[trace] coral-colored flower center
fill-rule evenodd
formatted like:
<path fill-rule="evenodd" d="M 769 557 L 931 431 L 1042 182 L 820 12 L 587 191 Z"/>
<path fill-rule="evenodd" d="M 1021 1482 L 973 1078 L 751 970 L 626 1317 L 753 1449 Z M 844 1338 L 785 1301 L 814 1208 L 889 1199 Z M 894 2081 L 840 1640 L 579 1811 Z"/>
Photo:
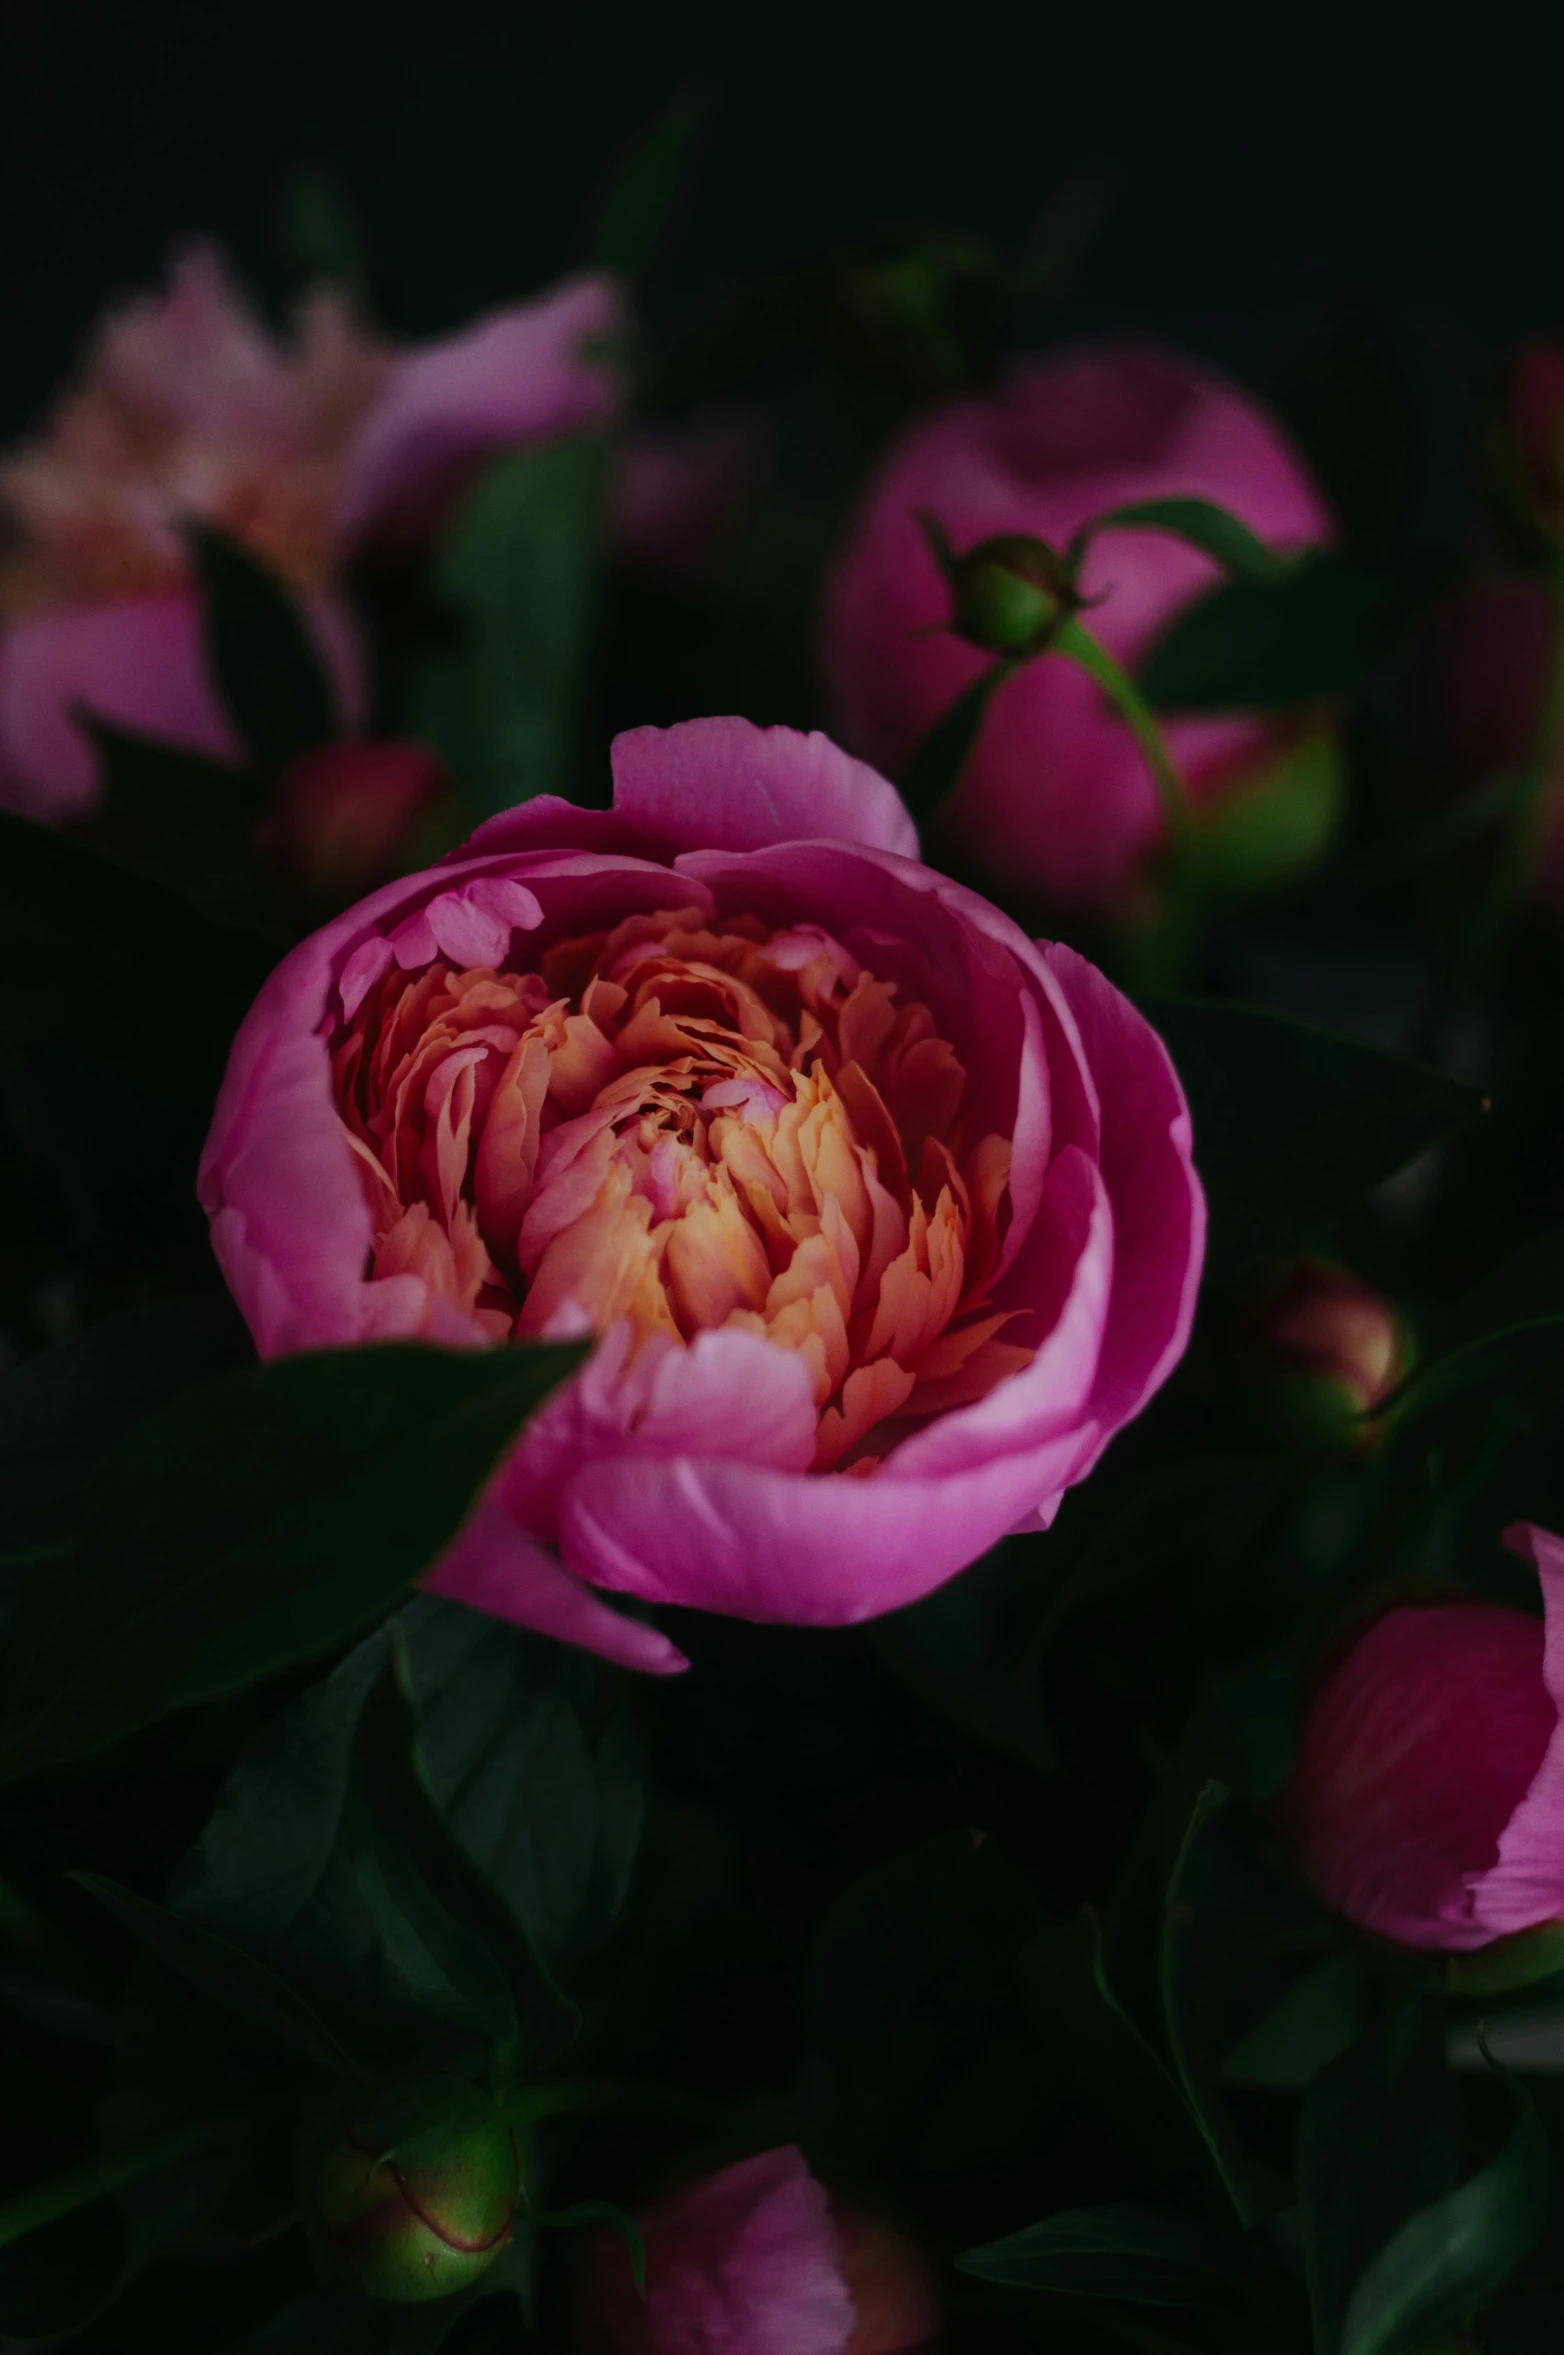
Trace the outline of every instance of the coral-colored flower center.
<path fill-rule="evenodd" d="M 815 926 L 774 933 L 743 917 L 712 930 L 690 910 L 633 917 L 612 931 L 557 944 L 534 971 L 455 970 L 442 963 L 383 975 L 332 1047 L 337 1104 L 359 1163 L 373 1222 L 372 1275 L 415 1273 L 497 1339 L 628 1320 L 637 1340 L 737 1327 L 798 1351 L 807 1365 L 820 1418 L 815 1468 L 867 1470 L 911 1422 L 980 1397 L 1033 1353 L 998 1336 L 1010 1318 L 988 1306 L 1008 1207 L 1009 1142 L 964 1133 L 965 1070 L 924 1005 L 903 999 Z"/>

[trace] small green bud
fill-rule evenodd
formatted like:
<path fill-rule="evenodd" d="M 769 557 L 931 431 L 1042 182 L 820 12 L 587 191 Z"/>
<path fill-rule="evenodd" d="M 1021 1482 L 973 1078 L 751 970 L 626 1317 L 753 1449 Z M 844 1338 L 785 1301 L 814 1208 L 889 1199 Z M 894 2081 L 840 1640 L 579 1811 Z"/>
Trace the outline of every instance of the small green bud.
<path fill-rule="evenodd" d="M 300 2173 L 301 2196 L 317 2249 L 330 2270 L 350 2274 L 371 2297 L 402 2302 L 431 2300 L 465 2289 L 491 2266 L 511 2237 L 520 2184 L 516 2136 L 484 2095 L 462 2080 L 430 2076 L 371 2088 L 338 2109 L 304 2145 Z"/>
<path fill-rule="evenodd" d="M 1022 657 L 1041 651 L 1056 628 L 1081 603 L 1068 561 L 1042 542 L 1023 534 L 1002 534 L 984 540 L 961 556 L 953 554 L 932 521 L 924 526 L 949 581 L 952 601 L 951 629 L 974 645 L 997 654 Z"/>
<path fill-rule="evenodd" d="M 1308 1450 L 1355 1451 L 1375 1444 L 1376 1427 L 1364 1419 L 1397 1389 L 1413 1363 L 1412 1337 L 1396 1306 L 1342 1265 L 1307 1255 L 1283 1264 L 1251 1292 L 1243 1313 L 1242 1352 L 1260 1412 L 1273 1427 Z"/>

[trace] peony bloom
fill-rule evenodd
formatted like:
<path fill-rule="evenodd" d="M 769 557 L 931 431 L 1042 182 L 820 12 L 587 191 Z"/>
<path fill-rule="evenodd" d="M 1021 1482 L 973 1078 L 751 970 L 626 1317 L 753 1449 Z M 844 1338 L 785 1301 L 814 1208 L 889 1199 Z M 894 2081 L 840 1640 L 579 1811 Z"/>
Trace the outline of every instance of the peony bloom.
<path fill-rule="evenodd" d="M 1495 576 L 1470 583 L 1445 600 L 1435 618 L 1428 649 L 1424 698 L 1430 767 L 1442 790 L 1457 795 L 1524 774 L 1532 765 L 1548 701 L 1559 625 L 1557 599 L 1544 578 Z M 1545 786 L 1552 808 L 1543 828 L 1533 884 L 1554 912 L 1564 911 L 1564 759 L 1558 760 Z"/>
<path fill-rule="evenodd" d="M 1505 1544 L 1535 1565 L 1542 1585 L 1544 1619 L 1476 1600 L 1409 1604 L 1389 1610 L 1356 1639 L 1313 1698 L 1281 1813 L 1296 1854 L 1326 1903 L 1366 1929 L 1408 1947 L 1469 1950 L 1564 1917 L 1564 1541 L 1527 1524 L 1506 1531 Z"/>
<path fill-rule="evenodd" d="M 571 2344 L 575 2355 L 912 2355 L 937 2345 L 941 2311 L 934 2272 L 913 2244 L 881 2221 L 825 2192 L 796 2148 L 782 2148 L 739 2163 L 674 2192 L 638 2216 L 647 2259 L 644 2296 L 636 2291 L 625 2244 L 611 2232 L 593 2237 L 583 2271 Z"/>
<path fill-rule="evenodd" d="M 417 527 L 479 457 L 499 447 L 607 424 L 617 412 L 621 384 L 596 347 L 622 325 L 619 295 L 605 278 L 578 278 L 535 303 L 499 312 L 450 340 L 400 353 L 367 333 L 337 293 L 322 289 L 305 301 L 292 344 L 282 346 L 243 302 L 213 250 L 198 246 L 177 262 L 168 293 L 131 302 L 100 327 L 80 379 L 40 437 L 0 462 L 0 805 L 53 821 L 86 811 L 98 790 L 95 752 L 71 716 L 77 704 L 112 722 L 218 758 L 238 759 L 241 748 L 207 678 L 182 526 L 196 518 L 223 529 L 280 573 L 300 596 L 351 723 L 363 714 L 363 656 L 349 612 L 333 590 L 343 559 L 368 537 Z"/>
<path fill-rule="evenodd" d="M 1151 347 L 1084 349 L 1016 367 L 995 396 L 958 400 L 913 427 L 892 451 L 861 505 L 828 590 L 822 651 L 841 740 L 892 775 L 992 658 L 942 630 L 951 598 L 917 517 L 934 516 L 959 554 L 996 534 L 1028 534 L 1061 550 L 1079 527 L 1118 505 L 1190 494 L 1227 506 L 1273 546 L 1292 550 L 1330 536 L 1324 501 L 1277 422 L 1225 380 Z M 1157 795 L 1136 745 L 1095 684 L 1067 659 L 1035 658 L 997 691 L 954 798 L 948 821 L 968 856 L 1014 887 L 1109 912 L 1121 908 L 1140 864 L 1162 835 Z M 1221 577 L 1210 559 L 1160 531 L 1113 531 L 1090 548 L 1080 578 L 1085 596 L 1104 599 L 1085 618 L 1119 662 L 1133 668 L 1176 615 Z M 1283 755 L 1291 739 L 1279 722 L 1216 714 L 1170 720 L 1166 738 L 1190 793 L 1198 800 L 1256 778 Z"/>
<path fill-rule="evenodd" d="M 1142 1018 L 1076 953 L 1028 939 L 985 901 L 917 863 L 915 832 L 892 788 L 822 738 L 716 718 L 617 738 L 610 814 L 542 797 L 494 819 L 440 866 L 385 888 L 303 942 L 274 974 L 237 1036 L 199 1178 L 218 1256 L 262 1354 L 405 1335 L 465 1346 L 591 1330 L 603 1339 L 585 1368 L 532 1422 L 429 1582 L 439 1592 L 648 1668 L 682 1664 L 666 1638 L 600 1602 L 594 1588 L 760 1619 L 843 1624 L 912 1602 L 1019 1526 L 1041 1526 L 1182 1354 L 1201 1266 L 1204 1218 L 1184 1100 L 1164 1049 Z"/>

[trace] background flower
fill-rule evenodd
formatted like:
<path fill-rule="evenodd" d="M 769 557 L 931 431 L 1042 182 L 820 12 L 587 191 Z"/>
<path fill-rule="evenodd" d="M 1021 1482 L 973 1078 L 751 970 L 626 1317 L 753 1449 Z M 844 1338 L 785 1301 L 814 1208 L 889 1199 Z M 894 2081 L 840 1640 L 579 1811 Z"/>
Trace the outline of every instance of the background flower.
<path fill-rule="evenodd" d="M 987 656 L 944 632 L 950 595 L 917 519 L 921 510 L 936 518 L 958 553 L 995 534 L 1027 533 L 1061 549 L 1079 527 L 1118 505 L 1165 496 L 1198 495 L 1230 509 L 1273 546 L 1295 549 L 1331 536 L 1326 503 L 1278 423 L 1225 379 L 1151 346 L 1087 348 L 1016 365 L 994 395 L 954 402 L 913 427 L 892 449 L 858 509 L 827 593 L 822 646 L 835 722 L 844 743 L 895 776 L 935 721 L 990 664 Z M 1140 752 L 1093 682 L 1067 661 L 1032 660 L 997 691 L 948 813 L 952 836 L 978 871 L 1058 901 L 1111 909 L 1121 903 L 1138 863 L 1161 835 L 1157 798 Z M 1090 548 L 1080 577 L 1095 635 L 1131 669 L 1175 615 L 1220 577 L 1208 557 L 1161 532 L 1113 531 Z M 1286 749 L 1287 732 L 1275 723 L 1228 715 L 1171 720 L 1166 738 L 1188 789 L 1197 799 L 1258 775 Z"/>
<path fill-rule="evenodd" d="M 340 294 L 322 288 L 304 301 L 292 342 L 280 343 L 250 310 L 214 250 L 200 245 L 177 260 L 168 292 L 111 312 L 92 343 L 81 377 L 41 435 L 0 464 L 0 804 L 52 820 L 86 811 L 97 793 L 96 753 L 72 717 L 79 707 L 123 727 L 233 761 L 241 749 L 207 671 L 183 528 L 193 520 L 216 526 L 276 570 L 296 593 L 334 681 L 344 722 L 356 725 L 366 709 L 365 654 L 339 584 L 343 561 L 368 535 L 425 531 L 473 465 L 491 450 L 611 423 L 622 392 L 607 346 L 623 326 L 619 294 L 606 277 L 580 277 L 533 303 L 508 307 L 445 341 L 401 351 L 366 329 Z"/>

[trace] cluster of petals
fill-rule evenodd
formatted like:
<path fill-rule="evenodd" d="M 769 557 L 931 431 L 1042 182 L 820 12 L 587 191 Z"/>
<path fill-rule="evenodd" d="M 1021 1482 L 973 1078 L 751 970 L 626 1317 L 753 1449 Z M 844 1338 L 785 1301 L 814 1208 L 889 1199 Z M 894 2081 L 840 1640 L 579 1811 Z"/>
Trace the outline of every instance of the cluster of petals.
<path fill-rule="evenodd" d="M 715 719 L 618 738 L 611 813 L 540 799 L 493 820 L 443 865 L 384 888 L 301 944 L 274 975 L 238 1036 L 200 1174 L 218 1256 L 263 1353 L 405 1335 L 465 1346 L 592 1331 L 596 1352 L 525 1430 L 429 1581 L 438 1591 L 648 1668 L 680 1665 L 669 1638 L 592 1590 L 767 1619 L 850 1622 L 914 1601 L 1019 1525 L 1041 1526 L 1182 1352 L 1200 1269 L 1204 1216 L 1182 1093 L 1156 1034 L 1099 974 L 1069 949 L 1034 944 L 988 903 L 918 863 L 914 831 L 890 786 L 821 738 Z"/>
<path fill-rule="evenodd" d="M 1407 1947 L 1457 1952 L 1564 1920 L 1564 1540 L 1529 1524 L 1505 1532 L 1505 1542 L 1538 1570 L 1545 1618 L 1484 1601 L 1457 1599 L 1399 1605 L 1378 1617 L 1335 1664 L 1312 1699 L 1281 1815 L 1304 1870 L 1331 1907 L 1367 1930 Z"/>
<path fill-rule="evenodd" d="M 344 563 L 370 539 L 419 527 L 487 451 L 608 424 L 619 410 L 623 384 L 607 348 L 624 327 L 622 297 L 609 279 L 581 276 L 536 302 L 495 312 L 444 342 L 398 349 L 367 330 L 341 294 L 322 288 L 306 298 L 291 342 L 280 342 L 244 302 L 215 251 L 200 245 L 178 259 L 167 292 L 133 301 L 102 323 L 77 381 L 42 432 L 0 464 L 0 804 L 51 820 L 88 808 L 96 791 L 95 753 L 73 718 L 77 709 L 220 759 L 238 758 L 239 747 L 206 673 L 185 532 L 197 520 L 231 535 L 293 586 L 335 679 L 345 719 L 358 719 L 365 701 L 363 650 L 337 587 Z"/>
<path fill-rule="evenodd" d="M 940 2306 L 933 2270 L 912 2243 L 866 2211 L 827 2194 L 796 2147 L 759 2154 L 678 2189 L 637 2215 L 647 2262 L 644 2294 L 637 2291 L 624 2241 L 611 2232 L 594 2236 L 583 2267 L 571 2339 L 573 2355 L 919 2355 L 939 2344 Z"/>
<path fill-rule="evenodd" d="M 959 553 L 996 534 L 1028 534 L 1062 550 L 1080 528 L 1120 506 L 1158 498 L 1199 496 L 1228 508 L 1277 549 L 1294 550 L 1332 536 L 1325 500 L 1278 422 L 1227 380 L 1153 346 L 1089 347 L 1015 365 L 995 393 L 955 401 L 914 425 L 889 453 L 852 522 L 828 591 L 822 643 L 838 735 L 849 748 L 896 777 L 931 726 L 988 667 L 993 658 L 947 632 L 950 592 L 919 518 L 934 517 Z M 995 692 L 956 791 L 949 824 L 972 866 L 1048 899 L 1115 912 L 1123 906 L 1163 829 L 1159 803 L 1141 753 L 1093 680 L 1068 661 L 1044 657 L 1024 664 Z M 1210 558 L 1160 530 L 1136 529 L 1106 533 L 1088 549 L 1079 579 L 1094 634 L 1132 670 L 1177 614 L 1221 578 Z M 1248 715 L 1182 715 L 1167 723 L 1167 743 L 1196 802 L 1256 779 L 1287 752 L 1286 727 Z"/>

